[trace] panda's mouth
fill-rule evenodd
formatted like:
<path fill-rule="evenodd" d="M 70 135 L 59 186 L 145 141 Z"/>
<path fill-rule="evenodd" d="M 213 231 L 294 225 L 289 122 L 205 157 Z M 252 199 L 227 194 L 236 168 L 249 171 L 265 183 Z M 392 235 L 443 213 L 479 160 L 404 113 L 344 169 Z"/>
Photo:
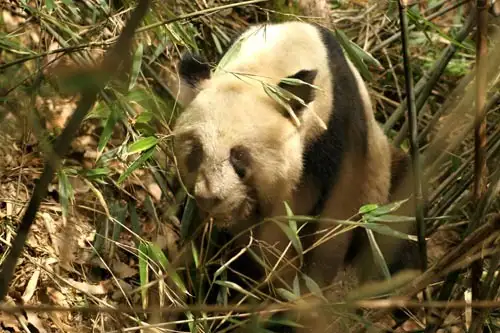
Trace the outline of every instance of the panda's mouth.
<path fill-rule="evenodd" d="M 223 210 L 219 211 L 215 210 L 211 212 L 207 212 L 208 217 L 213 221 L 215 225 L 224 229 L 235 231 L 238 230 L 238 232 L 243 231 L 243 229 L 250 227 L 260 220 L 261 214 L 258 202 L 249 196 L 243 201 L 236 205 L 230 205 L 234 208 L 227 210 Z"/>

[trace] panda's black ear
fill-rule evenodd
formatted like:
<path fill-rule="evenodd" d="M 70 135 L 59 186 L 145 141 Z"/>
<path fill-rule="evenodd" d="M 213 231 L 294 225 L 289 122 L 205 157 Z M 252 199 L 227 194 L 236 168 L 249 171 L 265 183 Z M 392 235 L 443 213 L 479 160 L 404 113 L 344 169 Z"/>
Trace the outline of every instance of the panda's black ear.
<path fill-rule="evenodd" d="M 207 61 L 200 56 L 187 52 L 182 55 L 179 65 L 179 74 L 182 80 L 187 84 L 193 87 L 195 87 L 202 81 L 210 78 L 211 74 L 210 67 Z"/>
<path fill-rule="evenodd" d="M 315 97 L 314 87 L 312 87 L 314 81 L 317 75 L 317 70 L 301 70 L 293 75 L 287 77 L 278 84 L 279 87 L 293 94 L 303 100 L 305 104 L 307 104 L 313 101 Z M 289 103 L 292 108 L 294 112 L 299 113 L 305 107 L 298 100 L 292 99 Z M 297 80 L 304 81 L 305 83 L 300 83 Z"/>

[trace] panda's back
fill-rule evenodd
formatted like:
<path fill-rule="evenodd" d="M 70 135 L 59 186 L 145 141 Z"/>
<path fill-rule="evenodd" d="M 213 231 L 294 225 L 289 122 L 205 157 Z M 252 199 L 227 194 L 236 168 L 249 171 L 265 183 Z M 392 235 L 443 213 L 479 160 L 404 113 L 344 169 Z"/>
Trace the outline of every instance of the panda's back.
<path fill-rule="evenodd" d="M 317 27 L 311 24 L 300 22 L 285 22 L 287 23 L 255 25 L 242 34 L 233 47 L 234 52 L 228 52 L 229 60 L 224 67 L 224 71 L 239 72 L 270 77 L 285 77 L 305 68 L 316 68 L 320 71 L 327 70 L 327 51 Z"/>

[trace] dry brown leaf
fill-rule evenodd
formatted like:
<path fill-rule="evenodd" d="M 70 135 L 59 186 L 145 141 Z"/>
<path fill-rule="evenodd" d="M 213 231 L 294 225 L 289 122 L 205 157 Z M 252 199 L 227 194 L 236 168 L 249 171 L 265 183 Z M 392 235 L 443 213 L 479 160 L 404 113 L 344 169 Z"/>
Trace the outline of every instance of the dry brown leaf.
<path fill-rule="evenodd" d="M 0 329 L 12 332 L 21 332 L 20 328 L 19 327 L 19 323 L 15 316 L 11 314 L 3 312 L 0 311 Z"/>
<path fill-rule="evenodd" d="M 47 287 L 47 289 L 46 291 L 52 303 L 58 305 L 63 306 L 67 306 L 69 305 L 66 299 L 66 296 L 59 291 L 51 287 Z"/>
<path fill-rule="evenodd" d="M 131 277 L 137 274 L 138 273 L 137 269 L 135 269 L 124 263 L 119 261 L 115 261 L 112 265 L 112 269 L 114 273 L 118 278 L 123 279 Z"/>
<path fill-rule="evenodd" d="M 27 317 L 27 321 L 32 325 L 41 333 L 47 333 L 47 331 L 44 326 L 41 319 L 39 318 L 37 313 L 32 312 L 28 312 L 26 313 Z"/>
<path fill-rule="evenodd" d="M 153 200 L 154 201 L 156 202 L 160 202 L 162 194 L 162 192 L 160 186 L 155 182 L 150 182 L 152 183 L 148 184 L 147 189 Z"/>
<path fill-rule="evenodd" d="M 36 269 L 33 273 L 28 282 L 22 297 L 22 299 L 24 303 L 28 303 L 31 299 L 38 285 L 38 283 L 40 275 L 40 269 Z"/>
<path fill-rule="evenodd" d="M 86 282 L 80 282 L 70 279 L 65 280 L 72 286 L 78 290 L 92 295 L 104 295 L 108 293 L 110 285 L 107 281 L 102 281 L 101 283 L 94 285 L 95 284 L 90 284 Z"/>

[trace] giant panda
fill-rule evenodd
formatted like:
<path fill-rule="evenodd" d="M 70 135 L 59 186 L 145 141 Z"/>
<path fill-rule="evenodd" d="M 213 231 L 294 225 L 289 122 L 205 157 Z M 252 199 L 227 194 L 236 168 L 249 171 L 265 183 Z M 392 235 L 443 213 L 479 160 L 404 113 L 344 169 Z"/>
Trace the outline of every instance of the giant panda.
<path fill-rule="evenodd" d="M 392 146 L 375 119 L 367 88 L 359 73 L 346 56 L 331 31 L 318 25 L 300 22 L 253 25 L 239 37 L 215 69 L 197 56 L 186 52 L 179 64 L 184 109 L 175 122 L 173 148 L 180 177 L 184 185 L 194 198 L 199 209 L 219 227 L 233 237 L 235 249 L 245 247 L 254 240 L 269 244 L 279 252 L 287 250 L 284 258 L 272 251 L 259 251 L 270 267 L 281 267 L 276 280 L 268 279 L 269 272 L 244 262 L 236 266 L 254 279 L 290 287 L 298 271 L 303 272 L 321 287 L 328 286 L 342 268 L 371 256 L 363 228 L 340 228 L 337 235 L 317 246 L 318 241 L 335 226 L 331 219 L 346 220 L 356 215 L 360 207 L 366 204 L 383 204 L 410 195 L 403 189 L 404 179 L 410 172 L 408 156 Z M 301 259 L 290 245 L 290 240 L 273 217 L 287 215 L 286 203 L 294 215 L 316 216 L 319 222 L 306 224 L 300 231 L 301 243 L 304 249 L 314 246 Z M 419 267 L 411 261 L 391 254 L 401 252 L 395 247 L 408 246 L 392 239 L 386 239 L 385 253 L 391 268 Z M 283 90 L 301 99 L 288 98 L 286 105 L 268 90 L 274 86 L 283 96 Z M 372 275 L 373 263 L 359 261 L 361 276 Z"/>

